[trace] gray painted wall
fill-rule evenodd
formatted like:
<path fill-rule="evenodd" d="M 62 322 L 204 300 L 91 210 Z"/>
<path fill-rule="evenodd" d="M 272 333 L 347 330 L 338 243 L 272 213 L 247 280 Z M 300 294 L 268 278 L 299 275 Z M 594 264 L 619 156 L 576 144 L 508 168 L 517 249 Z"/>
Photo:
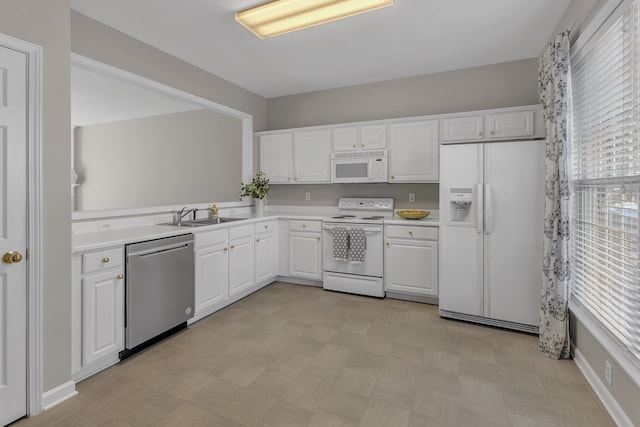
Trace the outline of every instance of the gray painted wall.
<path fill-rule="evenodd" d="M 577 320 L 574 315 L 570 319 L 571 329 L 570 334 L 572 340 L 587 362 L 596 373 L 609 390 L 618 403 L 636 426 L 640 426 L 640 387 L 622 369 L 609 352 L 582 323 Z M 591 22 L 595 16 L 607 2 L 607 0 L 573 0 L 564 14 L 550 39 L 556 34 L 567 29 L 573 23 L 570 39 L 573 43 Z M 606 359 L 612 363 L 613 377 L 613 386 L 607 386 L 604 378 L 604 365 Z"/>
<path fill-rule="evenodd" d="M 0 3 L 0 32 L 43 47 L 42 154 L 43 248 L 43 269 L 42 273 L 43 301 L 42 321 L 43 327 L 43 386 L 46 391 L 69 380 L 71 373 L 70 357 L 71 353 L 71 287 L 71 195 L 69 190 L 70 174 L 70 66 L 69 49 L 70 43 L 69 0 L 52 1 L 42 0 L 5 0 Z"/>
<path fill-rule="evenodd" d="M 76 210 L 117 209 L 237 200 L 240 193 L 242 149 L 242 121 L 205 109 L 82 127 L 75 129 L 75 170 L 79 173 L 81 185 L 76 190 Z"/>
<path fill-rule="evenodd" d="M 535 104 L 539 103 L 537 87 L 537 58 L 511 62 L 355 86 L 268 99 L 267 126 L 269 130 L 361 121 L 468 111 Z M 268 197 L 270 205 L 336 205 L 339 197 L 364 196 L 394 197 L 399 208 L 415 208 L 438 209 L 438 184 L 370 184 L 350 185 L 328 184 L 324 185 L 273 185 Z M 416 203 L 408 203 L 408 192 L 416 193 Z M 304 197 L 306 191 L 311 192 L 311 201 L 305 202 Z"/>

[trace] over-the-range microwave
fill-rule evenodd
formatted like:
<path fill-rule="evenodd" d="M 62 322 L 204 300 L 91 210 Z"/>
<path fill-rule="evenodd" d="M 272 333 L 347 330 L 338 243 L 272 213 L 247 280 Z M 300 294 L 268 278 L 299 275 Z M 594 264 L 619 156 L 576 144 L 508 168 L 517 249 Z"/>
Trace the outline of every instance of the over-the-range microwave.
<path fill-rule="evenodd" d="M 365 183 L 388 182 L 388 173 L 387 150 L 373 150 L 371 151 L 358 151 L 336 152 L 332 153 L 331 160 L 332 183 Z"/>

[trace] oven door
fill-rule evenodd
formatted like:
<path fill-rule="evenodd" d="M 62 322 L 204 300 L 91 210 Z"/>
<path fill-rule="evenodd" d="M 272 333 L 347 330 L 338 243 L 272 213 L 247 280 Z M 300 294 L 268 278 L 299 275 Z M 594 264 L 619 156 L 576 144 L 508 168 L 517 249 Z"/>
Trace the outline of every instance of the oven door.
<path fill-rule="evenodd" d="M 330 272 L 360 275 L 378 277 L 382 277 L 383 273 L 383 225 L 336 223 L 323 223 L 323 271 Z M 337 226 L 342 226 L 347 228 L 362 227 L 365 231 L 366 243 L 365 258 L 363 263 L 359 264 L 353 264 L 349 261 L 336 261 L 333 255 L 333 229 Z"/>
<path fill-rule="evenodd" d="M 371 162 L 369 158 L 350 158 L 348 159 L 334 159 L 331 161 L 332 171 L 332 183 L 356 183 L 371 182 Z"/>

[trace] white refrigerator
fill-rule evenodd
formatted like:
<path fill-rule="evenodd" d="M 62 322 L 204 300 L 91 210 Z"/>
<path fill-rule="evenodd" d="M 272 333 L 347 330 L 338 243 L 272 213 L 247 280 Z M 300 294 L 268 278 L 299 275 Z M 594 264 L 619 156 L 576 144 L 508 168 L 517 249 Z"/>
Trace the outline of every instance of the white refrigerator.
<path fill-rule="evenodd" d="M 440 248 L 439 307 L 441 316 L 538 333 L 541 278 L 545 180 L 544 176 L 545 154 L 545 141 L 540 140 L 482 143 L 443 144 L 440 148 L 440 207 L 441 221 Z"/>

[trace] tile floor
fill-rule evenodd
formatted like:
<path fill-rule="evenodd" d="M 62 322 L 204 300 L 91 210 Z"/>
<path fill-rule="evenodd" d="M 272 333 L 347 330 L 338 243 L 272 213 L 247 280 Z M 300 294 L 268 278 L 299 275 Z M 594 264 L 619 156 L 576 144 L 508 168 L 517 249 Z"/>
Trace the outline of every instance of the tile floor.
<path fill-rule="evenodd" d="M 559 426 L 601 427 L 614 425 L 573 362 L 549 360 L 538 351 L 536 336 L 441 319 L 435 306 L 388 299 L 383 300 L 323 291 L 315 288 L 276 282 L 142 353 L 76 385 L 79 395 L 36 417 L 15 423 L 12 427 L 45 426 L 199 426 L 324 427 Z"/>

